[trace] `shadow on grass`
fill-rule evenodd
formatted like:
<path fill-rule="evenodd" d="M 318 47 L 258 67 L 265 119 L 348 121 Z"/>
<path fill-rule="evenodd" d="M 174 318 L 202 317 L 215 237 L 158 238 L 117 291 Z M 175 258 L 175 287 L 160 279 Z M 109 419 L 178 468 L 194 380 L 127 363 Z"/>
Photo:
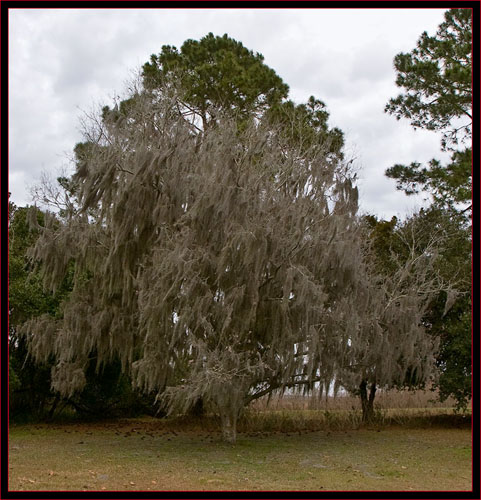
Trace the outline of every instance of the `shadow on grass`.
<path fill-rule="evenodd" d="M 255 436 L 257 434 L 355 430 L 364 428 L 377 430 L 392 427 L 419 428 L 471 428 L 471 413 L 457 413 L 448 408 L 406 409 L 376 410 L 374 420 L 368 424 L 362 422 L 362 413 L 357 410 L 259 410 L 247 408 L 238 421 L 238 432 Z M 149 416 L 129 418 L 103 419 L 80 416 L 72 412 L 62 412 L 50 420 L 39 420 L 29 416 L 11 421 L 13 425 L 33 424 L 38 423 L 59 425 L 66 424 L 112 426 L 134 425 L 155 430 L 190 432 L 219 432 L 221 427 L 220 417 L 212 414 L 206 414 L 199 416 L 185 415 L 157 418 Z"/>

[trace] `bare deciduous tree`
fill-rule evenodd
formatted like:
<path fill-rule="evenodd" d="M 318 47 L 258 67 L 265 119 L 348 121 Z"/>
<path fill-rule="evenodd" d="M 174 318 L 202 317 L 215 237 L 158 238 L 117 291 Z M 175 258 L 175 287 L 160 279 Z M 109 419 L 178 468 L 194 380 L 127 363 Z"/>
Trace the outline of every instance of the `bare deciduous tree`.
<path fill-rule="evenodd" d="M 426 333 L 424 315 L 431 301 L 442 291 L 447 292 L 446 311 L 451 305 L 456 292 L 450 284 L 442 280 L 436 266 L 440 250 L 444 243 L 444 235 L 440 232 L 426 239 L 423 225 L 418 223 L 418 217 L 412 216 L 400 227 L 396 234 L 398 254 L 391 252 L 391 272 L 380 271 L 371 250 L 367 249 L 368 258 L 362 260 L 357 268 L 357 286 L 352 287 L 348 300 L 353 304 L 345 309 L 349 315 L 338 315 L 338 326 L 343 325 L 343 341 L 336 345 L 341 348 L 331 356 L 336 365 L 335 372 L 339 384 L 360 396 L 364 421 L 372 421 L 376 388 L 388 389 L 395 387 L 419 387 L 426 383 L 434 374 L 435 356 L 438 345 L 437 339 Z"/>

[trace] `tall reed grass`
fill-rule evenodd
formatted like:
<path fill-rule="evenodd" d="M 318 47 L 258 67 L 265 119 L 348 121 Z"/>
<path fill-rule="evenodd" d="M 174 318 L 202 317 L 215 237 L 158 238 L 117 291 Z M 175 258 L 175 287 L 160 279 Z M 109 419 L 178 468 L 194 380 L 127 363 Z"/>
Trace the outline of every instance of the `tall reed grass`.
<path fill-rule="evenodd" d="M 250 407 L 257 410 L 328 410 L 361 410 L 360 398 L 344 393 L 335 397 L 331 395 L 320 397 L 318 392 L 314 392 L 313 394 L 308 396 L 296 395 L 273 395 L 270 399 L 267 397 L 261 398 L 252 402 Z M 437 392 L 430 390 L 418 390 L 414 391 L 404 390 L 389 390 L 391 391 L 377 390 L 375 400 L 375 407 L 378 409 L 389 409 L 402 408 L 406 409 L 431 408 L 455 408 L 455 400 L 451 398 L 443 402 L 439 401 Z"/>

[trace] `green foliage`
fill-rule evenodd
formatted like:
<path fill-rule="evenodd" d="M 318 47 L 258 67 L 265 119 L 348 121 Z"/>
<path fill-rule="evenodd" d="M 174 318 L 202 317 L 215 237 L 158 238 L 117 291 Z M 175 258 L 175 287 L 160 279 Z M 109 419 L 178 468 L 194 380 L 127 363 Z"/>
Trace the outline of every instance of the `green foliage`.
<path fill-rule="evenodd" d="M 472 115 L 472 71 L 471 48 L 472 42 L 471 9 L 463 9 L 451 9 L 445 13 L 445 20 L 439 27 L 435 37 L 431 37 L 425 32 L 421 35 L 416 48 L 409 53 L 399 53 L 393 61 L 397 73 L 396 85 L 404 88 L 405 92 L 390 100 L 384 110 L 398 118 L 408 118 L 413 127 L 443 132 L 441 143 L 443 150 L 454 150 L 457 145 L 471 139 Z M 467 147 L 462 150 L 452 152 L 451 163 L 443 166 L 438 160 L 432 159 L 427 167 L 423 167 L 417 162 L 412 162 L 409 166 L 397 164 L 387 170 L 385 175 L 397 180 L 397 189 L 404 190 L 407 195 L 417 193 L 421 190 L 429 192 L 433 197 L 436 204 L 453 208 L 456 204 L 471 202 L 472 168 L 471 148 Z"/>
<path fill-rule="evenodd" d="M 21 382 L 14 369 L 12 365 L 13 364 L 9 364 L 9 391 L 10 397 L 11 397 L 14 391 L 18 390 L 21 386 Z"/>
<path fill-rule="evenodd" d="M 391 99 L 385 108 L 387 112 L 395 115 L 397 119 L 404 117 L 410 119 L 412 127 L 433 130 L 444 131 L 443 146 L 458 142 L 460 133 L 470 135 L 471 129 L 471 104 L 472 100 L 471 71 L 471 9 L 463 8 L 461 9 L 451 9 L 445 13 L 445 20 L 439 27 L 436 36 L 431 37 L 424 31 L 417 43 L 417 47 L 409 53 L 399 53 L 393 61 L 397 73 L 396 85 L 405 89 L 405 93 Z M 467 117 L 470 123 L 456 129 L 453 119 Z"/>
<path fill-rule="evenodd" d="M 202 131 L 216 123 L 221 115 L 234 114 L 240 130 L 244 129 L 250 119 L 267 115 L 269 119 L 284 125 L 286 135 L 303 150 L 321 143 L 330 145 L 331 153 L 342 157 L 343 135 L 340 129 L 328 129 L 327 122 L 329 115 L 323 102 L 311 96 L 306 104 L 297 104 L 286 100 L 289 88 L 275 72 L 265 64 L 263 56 L 247 49 L 241 43 L 225 35 L 220 37 L 210 33 L 198 41 L 187 40 L 178 51 L 175 47 L 163 46 L 160 55 L 151 55 L 151 60 L 143 66 L 143 86 L 154 95 L 166 87 L 166 82 L 175 81 L 182 98 L 178 105 L 185 117 L 198 118 L 202 123 Z M 120 116 L 127 116 L 135 98 L 135 96 L 121 102 L 113 120 L 118 120 Z M 104 108 L 103 117 L 109 116 L 110 109 Z"/>
<path fill-rule="evenodd" d="M 390 221 L 378 220 L 376 216 L 368 215 L 363 218 L 369 231 L 370 241 L 373 247 L 376 260 L 376 266 L 379 271 L 388 274 L 395 271 L 395 262 L 393 262 L 393 255 L 404 252 L 402 245 L 394 237 L 394 232 L 397 227 L 398 223 L 397 217 L 393 216 Z"/>
<path fill-rule="evenodd" d="M 399 237 L 400 227 L 412 224 L 420 225 L 422 229 L 418 243 L 420 250 L 434 237 L 442 238 L 442 243 L 438 244 L 439 257 L 435 271 L 444 282 L 451 283 L 457 293 L 449 295 L 441 290 L 430 303 L 423 320 L 429 334 L 439 340 L 439 349 L 436 359 L 439 375 L 434 387 L 439 389 L 441 402 L 451 396 L 456 399 L 458 408 L 465 408 L 471 396 L 471 301 L 470 294 L 471 272 L 471 241 L 470 230 L 462 216 L 455 211 L 447 211 L 432 207 L 421 212 L 404 222 L 400 222 L 394 217 L 389 221 L 378 220 L 373 216 L 364 217 L 369 231 L 378 269 L 387 274 L 394 272 L 396 262 L 405 260 L 409 257 Z M 400 385 L 411 387 L 418 386 L 414 372 L 411 377 L 407 377 Z"/>
<path fill-rule="evenodd" d="M 59 310 L 59 304 L 68 292 L 71 286 L 71 274 L 69 274 L 56 294 L 44 292 L 41 274 L 33 269 L 33 264 L 28 257 L 28 250 L 34 243 L 40 232 L 36 229 L 30 229 L 28 221 L 28 207 L 22 207 L 18 208 L 11 204 L 10 211 L 9 246 L 9 296 L 10 326 L 14 328 L 27 319 L 45 313 L 55 316 Z M 37 211 L 37 221 L 39 225 L 43 225 L 44 215 L 41 211 Z"/>
<path fill-rule="evenodd" d="M 439 389 L 440 400 L 444 401 L 451 396 L 456 399 L 458 409 L 466 409 L 472 394 L 471 382 L 472 366 L 471 301 L 469 296 L 462 296 L 444 317 L 440 313 L 440 308 L 434 309 L 430 319 L 432 320 L 432 329 L 440 338 L 440 351 L 437 357 L 437 364 L 440 371 L 440 375 L 435 387 Z"/>
<path fill-rule="evenodd" d="M 343 133 L 339 128 L 329 129 L 327 123 L 329 116 L 326 106 L 321 100 L 317 99 L 313 96 L 310 96 L 306 104 L 296 104 L 290 100 L 273 105 L 268 112 L 268 118 L 274 123 L 280 124 L 285 135 L 293 144 L 297 144 L 302 151 L 320 145 L 328 145 L 328 152 L 335 157 L 342 160 L 343 156 L 341 151 L 344 144 Z"/>
<path fill-rule="evenodd" d="M 97 418 L 130 417 L 149 414 L 153 415 L 155 411 L 154 402 L 154 397 L 150 395 L 141 395 L 133 389 L 129 376 L 121 372 L 120 361 L 115 360 L 102 366 L 97 370 L 97 360 L 95 355 L 90 361 L 85 373 L 87 383 L 82 392 L 71 397 L 69 402 L 80 416 L 87 418 Z"/>
<path fill-rule="evenodd" d="M 10 413 L 13 418 L 25 417 L 37 419 L 46 417 L 50 409 L 55 410 L 58 398 L 51 389 L 51 370 L 53 366 L 53 357 L 41 364 L 35 363 L 29 355 L 24 336 L 19 336 L 17 330 L 25 321 L 44 314 L 54 318 L 59 318 L 63 315 L 61 304 L 71 292 L 73 285 L 73 265 L 70 265 L 65 278 L 54 293 L 44 290 L 41 272 L 28 257 L 29 248 L 33 246 L 38 237 L 45 218 L 45 213 L 37 209 L 36 217 L 39 228 L 32 228 L 28 221 L 29 207 L 17 207 L 10 202 L 9 209 L 9 313 L 9 377 Z M 100 374 L 95 372 L 95 363 L 91 362 L 87 371 L 87 385 L 84 391 L 70 400 L 64 402 L 74 407 L 82 415 L 110 416 L 117 415 L 134 415 L 140 412 L 149 413 L 153 405 L 153 397 L 139 396 L 131 387 L 129 378 L 122 374 L 118 362 L 108 363 Z M 61 179 L 66 185 L 70 185 L 69 179 Z"/>
<path fill-rule="evenodd" d="M 144 86 L 149 89 L 158 89 L 167 78 L 173 78 L 179 83 L 184 92 L 185 105 L 202 118 L 204 128 L 221 113 L 234 111 L 240 117 L 261 113 L 267 108 L 279 102 L 288 95 L 288 87 L 276 73 L 263 62 L 264 58 L 261 54 L 250 51 L 239 42 L 225 35 L 220 37 L 210 33 L 198 41 L 186 40 L 179 51 L 173 46 L 163 46 L 160 54 L 151 56 L 150 62 L 143 65 Z"/>
<path fill-rule="evenodd" d="M 9 209 L 9 218 L 10 222 L 9 233 L 9 368 L 11 376 L 10 385 L 10 411 L 13 416 L 21 413 L 42 414 L 52 397 L 50 390 L 50 365 L 36 367 L 28 357 L 24 339 L 18 336 L 17 329 L 26 320 L 42 314 L 56 315 L 64 289 L 55 294 L 43 291 L 43 283 L 39 272 L 32 269 L 32 265 L 27 256 L 27 250 L 35 241 L 38 236 L 38 230 L 30 230 L 27 218 L 29 208 L 17 207 L 10 202 Z M 37 222 L 43 224 L 44 214 L 38 211 Z"/>
<path fill-rule="evenodd" d="M 470 203 L 472 195 L 472 150 L 470 148 L 463 151 L 457 151 L 452 154 L 450 163 L 446 165 L 435 159 L 430 160 L 428 167 L 424 167 L 418 162 L 412 162 L 409 166 L 397 164 L 387 169 L 385 174 L 389 177 L 397 180 L 396 188 L 402 190 L 408 195 L 416 194 L 422 191 L 429 192 L 437 205 L 453 208 L 460 203 Z"/>
<path fill-rule="evenodd" d="M 443 227 L 446 236 L 444 244 L 441 249 L 441 258 L 439 262 L 439 272 L 443 279 L 452 283 L 458 294 L 448 297 L 443 293 L 432 303 L 425 318 L 429 333 L 439 338 L 440 346 L 436 361 L 441 374 L 435 385 L 439 390 L 441 401 L 451 396 L 455 398 L 459 409 L 465 409 L 471 397 L 471 377 L 472 373 L 471 360 L 472 331 L 471 318 L 471 272 L 472 244 L 471 231 L 462 216 L 453 211 L 433 209 L 422 212 L 427 235 L 436 228 Z"/>

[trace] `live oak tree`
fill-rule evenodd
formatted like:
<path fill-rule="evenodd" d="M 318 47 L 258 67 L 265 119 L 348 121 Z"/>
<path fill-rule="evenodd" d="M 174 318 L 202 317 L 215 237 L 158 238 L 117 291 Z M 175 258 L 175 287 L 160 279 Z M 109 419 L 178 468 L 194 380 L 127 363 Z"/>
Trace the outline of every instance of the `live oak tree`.
<path fill-rule="evenodd" d="M 168 94 L 176 100 L 169 110 L 171 114 L 182 118 L 196 136 L 197 144 L 202 141 L 203 132 L 217 123 L 218 118 L 228 115 L 234 119 L 238 130 L 263 117 L 271 123 L 289 125 L 282 130 L 285 141 L 296 141 L 299 148 L 307 150 L 321 144 L 323 149 L 327 147 L 326 161 L 332 161 L 342 157 L 343 136 L 340 130 L 327 128 L 328 115 L 324 103 L 311 97 L 306 105 L 297 105 L 285 99 L 289 88 L 273 71 L 264 64 L 262 55 L 254 53 L 226 35 L 217 38 L 210 34 L 199 41 L 187 40 L 179 51 L 174 47 L 163 46 L 161 53 L 143 66 L 141 82 L 134 83 L 127 98 L 118 101 L 112 108 L 104 107 L 100 115 L 94 114 L 87 116 L 87 123 L 84 129 L 85 142 L 76 145 L 74 161 L 78 175 L 70 179 L 65 177 L 60 179 L 62 190 L 44 181 L 35 192 L 35 199 L 71 216 L 78 212 L 78 184 L 89 158 L 100 151 L 105 152 L 108 143 L 110 153 L 115 150 L 120 156 L 136 150 L 140 139 L 144 142 L 155 141 L 156 135 L 164 131 L 159 128 L 164 122 L 158 115 L 159 104 L 173 86 L 180 87 L 180 91 Z M 87 212 L 89 221 L 97 220 L 99 199 L 89 202 Z M 150 102 L 149 120 L 145 122 L 145 115 L 137 111 Z M 109 138 L 122 135 L 122 139 L 118 142 Z"/>
<path fill-rule="evenodd" d="M 42 264 L 46 286 L 55 289 L 71 262 L 74 267 L 74 289 L 63 305 L 61 318 L 42 317 L 24 325 L 31 352 L 38 361 L 54 354 L 53 387 L 68 396 L 83 388 L 88 357 L 95 351 L 99 366 L 117 356 L 138 387 L 157 393 L 173 412 L 184 412 L 200 398 L 221 416 L 224 439 L 235 442 L 237 418 L 247 403 L 262 395 L 293 388 L 312 389 L 315 383 L 336 380 L 361 387 L 364 381 L 386 385 L 403 378 L 410 371 L 424 377 L 430 371 L 430 345 L 423 340 L 419 316 L 423 310 L 423 297 L 419 298 L 430 259 L 429 251 L 389 280 L 372 267 L 357 216 L 357 191 L 346 163 L 331 154 L 331 144 L 315 141 L 309 146 L 270 118 L 241 126 L 230 116 L 219 116 L 217 124 L 206 129 L 200 142 L 187 121 L 175 112 L 179 90 L 170 90 L 154 103 L 149 97 L 135 99 L 125 125 L 112 127 L 101 120 L 94 121 L 89 137 L 99 137 L 97 145 L 89 147 L 75 176 L 80 210 L 68 212 L 59 226 L 48 215 L 33 254 Z M 131 123 L 155 124 L 155 130 L 127 126 Z"/>
<path fill-rule="evenodd" d="M 54 289 L 71 261 L 75 265 L 75 285 L 71 297 L 64 303 L 62 319 L 54 321 L 46 317 L 28 325 L 31 350 L 37 360 L 54 353 L 58 360 L 53 383 L 58 391 L 70 395 L 85 384 L 83 370 L 89 355 L 94 350 L 101 364 L 116 355 L 140 387 L 157 390 L 170 404 L 172 411 L 184 410 L 200 396 L 221 414 L 225 438 L 234 441 L 236 419 L 247 402 L 268 390 L 296 385 L 304 365 L 303 350 L 323 338 L 315 329 L 326 313 L 326 278 L 347 263 L 351 223 L 357 207 L 357 195 L 343 163 L 329 161 L 330 144 L 319 142 L 306 149 L 269 120 L 238 128 L 238 121 L 220 115 L 216 126 L 207 127 L 200 142 L 187 121 L 175 113 L 179 93 L 156 100 L 138 94 L 128 114 L 131 122 L 157 125 L 150 130 L 97 120 L 94 127 L 104 127 L 101 134 L 92 129 L 90 137 L 99 136 L 99 142 L 91 147 L 75 177 L 83 210 L 70 212 L 58 229 L 49 223 L 49 216 L 35 250 L 35 258 L 42 260 L 46 284 Z M 97 210 L 95 218 L 87 213 L 93 207 Z"/>
<path fill-rule="evenodd" d="M 384 109 L 398 119 L 405 118 L 409 119 L 413 127 L 442 132 L 441 148 L 453 151 L 450 164 L 445 165 L 433 158 L 426 167 L 417 162 L 412 162 L 409 166 L 397 164 L 387 170 L 385 175 L 397 180 L 397 188 L 403 190 L 408 194 L 418 193 L 420 190 L 429 192 L 437 204 L 453 208 L 463 206 L 471 201 L 472 165 L 471 131 L 472 127 L 472 43 L 471 8 L 451 9 L 445 13 L 445 20 L 440 26 L 435 36 L 429 36 L 425 31 L 421 36 L 415 49 L 408 53 L 399 53 L 393 61 L 397 73 L 396 85 L 404 89 L 403 93 L 391 99 Z"/>
<path fill-rule="evenodd" d="M 76 172 L 72 179 L 61 180 L 66 192 L 72 194 L 59 225 L 48 212 L 32 255 L 41 264 L 46 286 L 55 291 L 69 267 L 73 266 L 74 286 L 71 295 L 63 302 L 60 318 L 40 317 L 23 326 L 32 356 L 39 361 L 51 356 L 57 360 L 52 376 L 53 388 L 68 396 L 84 388 L 86 367 L 93 352 L 99 368 L 116 357 L 137 386 L 156 393 L 172 412 L 183 412 L 201 399 L 221 416 L 224 439 L 235 441 L 237 420 L 245 404 L 274 390 L 312 389 L 316 383 L 340 380 L 353 384 L 359 366 L 370 363 L 364 343 L 374 352 L 398 345 L 392 341 L 383 343 L 383 322 L 403 319 L 397 331 L 410 333 L 409 322 L 418 336 L 417 308 L 423 308 L 404 279 L 403 300 L 394 300 L 396 289 L 369 265 L 370 257 L 357 216 L 357 191 L 342 153 L 342 132 L 328 128 L 324 103 L 312 97 L 304 106 L 286 100 L 279 81 L 268 71 L 273 84 L 254 92 L 237 89 L 234 93 L 240 100 L 228 105 L 222 96 L 231 96 L 217 65 L 230 67 L 236 49 L 253 64 L 246 77 L 264 69 L 258 59 L 227 38 L 208 36 L 209 51 L 197 51 L 203 42 L 192 42 L 193 52 L 166 49 L 144 69 L 142 81 L 134 84 L 127 98 L 90 116 L 84 125 L 85 141 L 75 147 Z M 406 361 L 377 369 L 378 376 L 394 366 L 397 378 L 415 362 Z M 231 48 L 231 56 L 222 51 L 223 43 Z M 403 348 L 404 357 L 413 352 Z"/>
<path fill-rule="evenodd" d="M 175 112 L 178 94 L 159 99 L 154 107 L 151 99 L 138 97 L 129 112 L 136 123 L 156 123 L 156 131 L 127 127 L 106 127 L 76 176 L 82 210 L 69 214 L 59 228 L 49 225 L 49 216 L 33 255 L 43 263 L 46 284 L 54 289 L 71 261 L 75 268 L 75 286 L 59 321 L 44 317 L 27 325 L 31 351 L 38 360 L 55 353 L 58 361 L 53 376 L 53 386 L 65 395 L 81 389 L 85 383 L 84 366 L 92 350 L 96 352 L 100 364 L 117 355 L 138 386 L 158 391 L 174 411 L 184 411 L 200 396 L 221 415 L 225 440 L 234 441 L 238 414 L 249 401 L 269 390 L 306 383 L 304 351 L 316 348 L 330 332 L 318 328 L 329 314 L 327 288 L 333 277 L 357 257 L 349 252 L 358 197 L 344 163 L 329 161 L 329 144 L 318 143 L 306 150 L 270 122 L 252 123 L 240 130 L 235 119 L 219 117 L 217 126 L 207 128 L 200 143 L 188 123 Z M 95 219 L 87 214 L 92 206 L 98 210 Z"/>

